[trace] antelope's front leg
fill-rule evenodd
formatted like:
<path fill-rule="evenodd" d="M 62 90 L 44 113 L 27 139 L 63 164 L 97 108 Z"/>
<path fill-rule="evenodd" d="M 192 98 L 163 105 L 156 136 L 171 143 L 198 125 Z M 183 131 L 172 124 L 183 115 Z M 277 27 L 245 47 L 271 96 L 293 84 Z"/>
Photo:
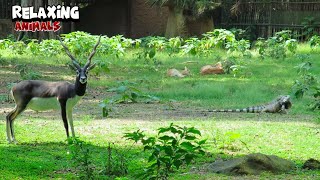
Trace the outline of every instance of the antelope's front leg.
<path fill-rule="evenodd" d="M 72 137 L 75 138 L 75 134 L 73 122 L 72 111 L 72 109 L 68 109 L 67 111 L 67 115 L 70 126 L 71 127 Z"/>
<path fill-rule="evenodd" d="M 66 132 L 67 138 L 69 138 L 69 132 L 67 119 L 66 112 L 66 104 L 67 100 L 65 99 L 59 99 L 59 101 L 61 108 L 61 114 L 64 125 Z"/>

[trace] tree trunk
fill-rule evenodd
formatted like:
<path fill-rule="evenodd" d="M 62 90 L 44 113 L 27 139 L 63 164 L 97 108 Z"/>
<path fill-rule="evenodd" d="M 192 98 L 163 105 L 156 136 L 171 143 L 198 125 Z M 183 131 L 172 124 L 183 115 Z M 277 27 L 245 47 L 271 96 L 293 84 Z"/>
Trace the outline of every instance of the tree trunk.
<path fill-rule="evenodd" d="M 62 4 L 61 0 L 48 0 L 48 4 L 49 6 L 61 4 L 60 5 Z M 49 38 L 51 39 L 55 39 L 56 38 L 56 34 L 60 34 L 60 32 L 61 30 L 60 30 L 57 32 L 50 31 L 49 34 Z M 60 22 L 61 27 L 62 26 L 62 22 Z M 62 29 L 62 27 L 60 28 Z"/>
<path fill-rule="evenodd" d="M 165 36 L 168 38 L 179 36 L 184 36 L 186 33 L 185 22 L 185 18 L 183 14 L 183 9 L 182 9 L 175 7 L 169 7 L 169 13 L 166 30 Z"/>
<path fill-rule="evenodd" d="M 214 29 L 213 18 L 211 17 L 206 17 L 208 18 L 204 18 L 200 20 L 201 25 L 200 26 L 200 34 L 202 34 L 213 30 Z"/>
<path fill-rule="evenodd" d="M 48 38 L 48 34 L 47 32 L 39 31 L 40 32 L 35 32 L 34 34 L 34 38 L 35 38 L 41 41 L 42 39 L 46 39 Z M 34 7 L 36 11 L 38 11 L 40 7 L 44 7 L 44 1 L 42 0 L 34 0 Z"/>
<path fill-rule="evenodd" d="M 32 33 L 31 35 L 31 32 L 27 32 L 21 31 L 18 33 L 18 35 L 16 40 L 18 41 L 22 40 L 22 39 L 24 36 L 31 37 Z M 31 6 L 32 2 L 32 0 L 21 0 L 21 7 L 26 7 Z"/>

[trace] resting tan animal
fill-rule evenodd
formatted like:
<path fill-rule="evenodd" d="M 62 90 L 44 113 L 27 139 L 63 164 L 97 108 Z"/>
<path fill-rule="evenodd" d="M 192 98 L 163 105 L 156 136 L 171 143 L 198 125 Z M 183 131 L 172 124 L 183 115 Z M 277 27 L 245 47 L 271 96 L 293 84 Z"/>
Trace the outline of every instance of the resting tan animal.
<path fill-rule="evenodd" d="M 224 72 L 224 70 L 222 66 L 221 62 L 216 63 L 218 64 L 212 65 L 206 65 L 201 68 L 200 73 L 201 75 L 216 74 L 223 74 Z"/>
<path fill-rule="evenodd" d="M 280 96 L 271 102 L 264 105 L 254 106 L 241 109 L 231 109 L 213 110 L 209 110 L 209 112 L 237 112 L 256 113 L 260 113 L 264 112 L 269 113 L 287 113 L 287 110 L 292 107 L 292 104 L 290 100 L 290 96 L 288 95 L 282 95 Z"/>
<path fill-rule="evenodd" d="M 167 72 L 167 76 L 172 77 L 177 77 L 182 78 L 189 75 L 190 73 L 189 69 L 186 67 L 185 66 L 184 70 L 181 71 L 181 72 L 178 70 L 173 68 L 168 70 Z"/>

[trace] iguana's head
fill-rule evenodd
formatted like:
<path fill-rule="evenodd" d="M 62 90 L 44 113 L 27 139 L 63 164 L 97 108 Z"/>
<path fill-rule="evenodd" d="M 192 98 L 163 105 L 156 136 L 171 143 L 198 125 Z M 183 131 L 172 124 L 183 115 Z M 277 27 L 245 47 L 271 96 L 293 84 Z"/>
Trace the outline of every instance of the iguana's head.
<path fill-rule="evenodd" d="M 285 106 L 285 109 L 287 109 L 291 108 L 292 104 L 290 99 L 290 95 L 282 95 L 278 97 L 277 100 L 280 104 Z"/>

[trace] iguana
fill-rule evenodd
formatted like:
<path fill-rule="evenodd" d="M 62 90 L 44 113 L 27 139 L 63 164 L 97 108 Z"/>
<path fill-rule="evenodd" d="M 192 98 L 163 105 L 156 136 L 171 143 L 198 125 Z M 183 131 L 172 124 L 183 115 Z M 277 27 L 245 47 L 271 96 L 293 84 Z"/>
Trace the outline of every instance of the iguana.
<path fill-rule="evenodd" d="M 280 96 L 271 102 L 267 104 L 263 105 L 249 107 L 242 109 L 231 109 L 213 110 L 209 110 L 209 112 L 237 112 L 256 113 L 260 113 L 264 112 L 269 113 L 287 113 L 287 111 L 290 107 L 291 109 L 292 104 L 290 100 L 290 96 L 288 95 L 282 95 Z"/>

